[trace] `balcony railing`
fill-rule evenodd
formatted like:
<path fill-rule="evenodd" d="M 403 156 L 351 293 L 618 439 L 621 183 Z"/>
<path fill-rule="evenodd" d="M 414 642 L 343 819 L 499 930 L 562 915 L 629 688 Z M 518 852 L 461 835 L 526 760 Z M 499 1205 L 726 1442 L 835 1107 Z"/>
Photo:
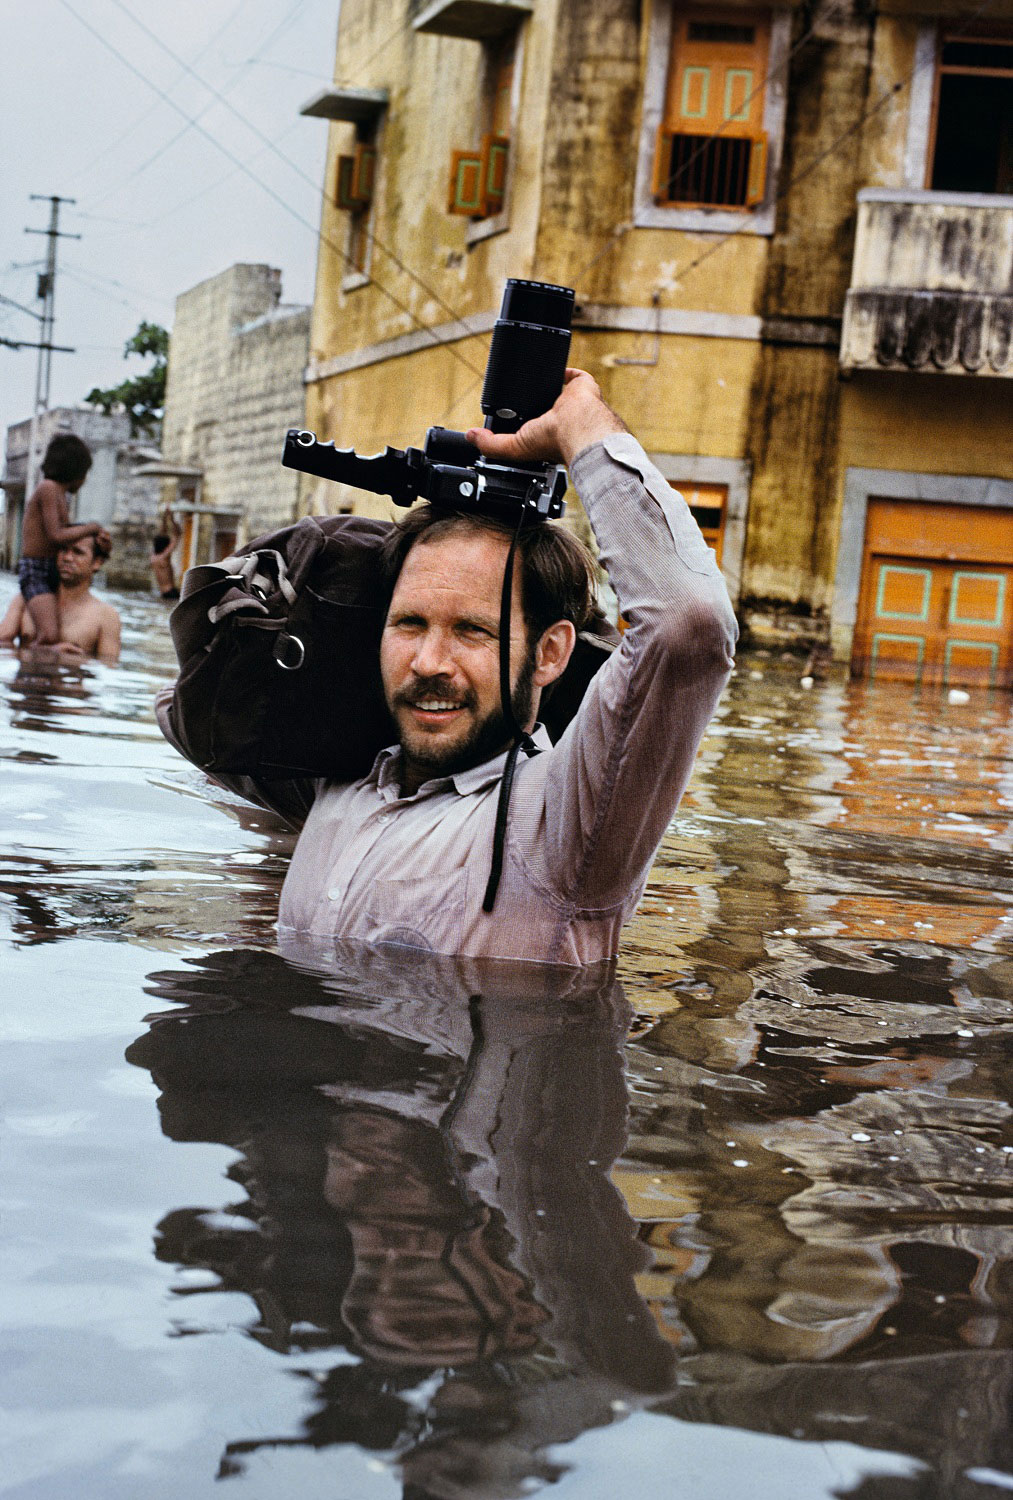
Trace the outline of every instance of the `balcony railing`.
<path fill-rule="evenodd" d="M 843 369 L 903 369 L 954 374 L 1013 377 L 1013 197 L 906 190 L 866 189 L 859 193 L 857 228 L 851 286 L 846 297 L 840 358 Z"/>

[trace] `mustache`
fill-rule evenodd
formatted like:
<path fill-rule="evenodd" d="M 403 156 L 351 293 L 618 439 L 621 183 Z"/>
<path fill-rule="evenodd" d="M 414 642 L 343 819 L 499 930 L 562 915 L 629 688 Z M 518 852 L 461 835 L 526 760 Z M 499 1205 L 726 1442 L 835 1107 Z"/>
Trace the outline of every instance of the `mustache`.
<path fill-rule="evenodd" d="M 437 698 L 465 708 L 475 708 L 476 699 L 471 691 L 460 692 L 452 689 L 445 677 L 417 678 L 413 683 L 400 688 L 392 697 L 392 705 L 397 706 L 418 706 L 424 699 Z"/>

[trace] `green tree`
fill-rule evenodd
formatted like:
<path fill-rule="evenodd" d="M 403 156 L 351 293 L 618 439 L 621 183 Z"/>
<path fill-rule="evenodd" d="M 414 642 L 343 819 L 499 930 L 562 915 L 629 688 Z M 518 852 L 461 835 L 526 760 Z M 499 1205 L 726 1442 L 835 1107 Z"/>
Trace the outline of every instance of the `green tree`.
<path fill-rule="evenodd" d="M 121 409 L 129 416 L 132 434 L 151 433 L 162 416 L 164 406 L 169 333 L 159 325 L 143 321 L 125 345 L 124 358 L 135 356 L 148 357 L 152 361 L 148 369 L 108 389 L 93 388 L 84 399 L 108 414 Z"/>

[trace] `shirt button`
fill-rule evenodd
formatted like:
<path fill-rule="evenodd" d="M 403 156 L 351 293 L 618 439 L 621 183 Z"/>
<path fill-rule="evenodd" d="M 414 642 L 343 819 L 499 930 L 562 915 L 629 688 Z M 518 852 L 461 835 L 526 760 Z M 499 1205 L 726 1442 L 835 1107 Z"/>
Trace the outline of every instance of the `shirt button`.
<path fill-rule="evenodd" d="M 327 891 L 328 899 L 334 901 L 340 899 L 341 893 L 339 889 L 335 888 Z"/>

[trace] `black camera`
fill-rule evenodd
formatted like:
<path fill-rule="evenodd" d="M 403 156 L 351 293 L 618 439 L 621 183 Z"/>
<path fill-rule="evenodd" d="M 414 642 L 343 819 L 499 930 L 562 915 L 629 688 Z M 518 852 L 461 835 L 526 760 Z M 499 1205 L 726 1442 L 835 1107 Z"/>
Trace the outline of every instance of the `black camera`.
<path fill-rule="evenodd" d="M 369 457 L 319 441 L 313 432 L 292 429 L 287 433 L 282 461 L 285 466 L 389 497 L 402 507 L 422 498 L 438 508 L 475 510 L 510 520 L 539 521 L 562 516 L 567 480 L 563 468 L 540 463 L 508 465 L 484 458 L 461 432 L 434 426 L 428 430 L 423 448 L 391 449 Z M 495 432 L 512 432 L 551 408 L 562 389 L 569 351 L 574 298 L 572 288 L 511 278 L 506 282 L 499 317 L 495 323 L 481 398 L 486 427 Z"/>

